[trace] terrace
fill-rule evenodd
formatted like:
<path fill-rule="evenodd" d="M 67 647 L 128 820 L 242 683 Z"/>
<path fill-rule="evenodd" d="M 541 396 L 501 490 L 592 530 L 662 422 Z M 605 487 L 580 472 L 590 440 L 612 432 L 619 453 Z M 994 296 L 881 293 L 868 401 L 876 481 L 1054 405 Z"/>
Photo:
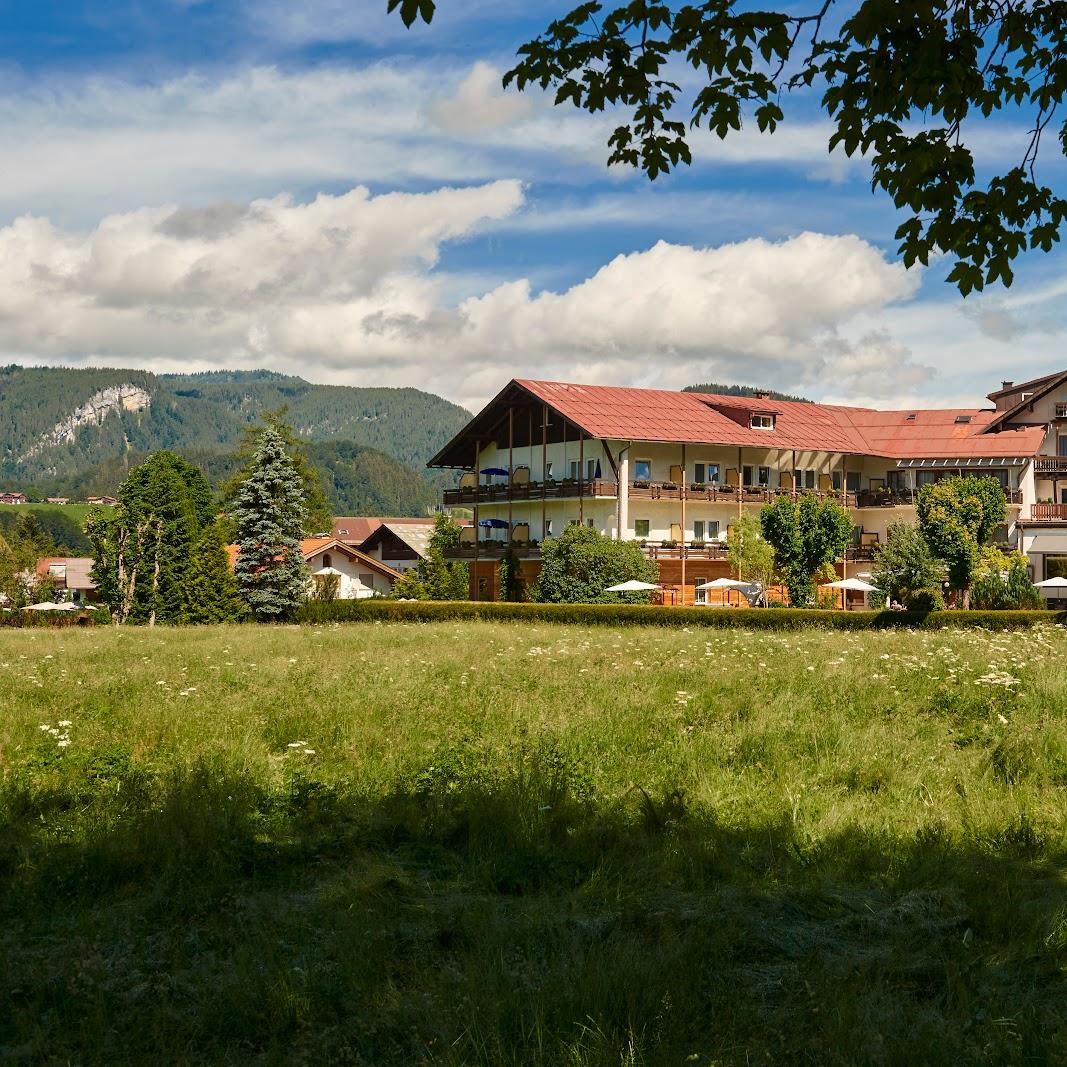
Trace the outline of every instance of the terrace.
<path fill-rule="evenodd" d="M 1030 506 L 1029 522 L 1067 522 L 1067 504 L 1061 503 L 1035 503 Z"/>
<path fill-rule="evenodd" d="M 652 560 L 725 561 L 728 555 L 726 542 L 714 541 L 701 541 L 681 542 L 667 541 L 638 541 L 646 557 Z M 520 540 L 512 542 L 496 539 L 482 539 L 476 544 L 470 540 L 445 549 L 446 558 L 468 560 L 480 559 L 489 561 L 502 559 L 508 552 L 510 547 L 518 559 L 536 560 L 541 558 L 540 542 Z M 848 546 L 845 559 L 850 562 L 868 562 L 874 560 L 878 545 L 874 544 Z"/>

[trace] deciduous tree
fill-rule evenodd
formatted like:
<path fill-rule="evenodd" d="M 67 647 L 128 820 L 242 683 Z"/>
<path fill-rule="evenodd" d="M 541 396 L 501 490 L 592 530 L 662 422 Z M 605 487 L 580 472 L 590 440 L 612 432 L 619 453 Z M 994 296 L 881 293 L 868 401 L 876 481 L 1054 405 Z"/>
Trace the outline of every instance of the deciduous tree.
<path fill-rule="evenodd" d="M 396 598 L 443 600 L 466 600 L 469 596 L 469 566 L 465 561 L 445 559 L 445 550 L 459 543 L 461 526 L 447 514 L 441 513 L 436 516 L 426 558 L 420 561 L 417 567 L 408 571 L 395 583 L 393 594 Z"/>
<path fill-rule="evenodd" d="M 810 608 L 816 601 L 817 593 L 815 575 L 824 567 L 841 558 L 852 536 L 853 522 L 849 512 L 833 500 L 820 501 L 813 495 L 806 494 L 796 499 L 782 495 L 761 510 L 760 521 L 763 536 L 773 549 L 778 570 L 783 574 L 792 606 Z"/>
<path fill-rule="evenodd" d="M 991 539 L 995 528 L 1004 522 L 1006 514 L 1006 499 L 999 480 L 988 476 L 950 477 L 920 488 L 917 495 L 916 506 L 921 531 L 933 554 L 945 563 L 948 569 L 950 585 L 957 593 L 963 609 L 969 608 L 971 587 L 982 549 Z"/>
<path fill-rule="evenodd" d="M 946 569 L 933 555 L 919 527 L 914 524 L 903 522 L 889 523 L 886 542 L 878 548 L 872 569 L 873 581 L 888 603 L 895 601 L 906 606 L 920 589 L 940 589 Z"/>
<path fill-rule="evenodd" d="M 648 593 L 605 593 L 606 587 L 630 580 L 658 583 L 658 571 L 655 563 L 647 559 L 636 542 L 613 540 L 602 536 L 598 531 L 582 525 L 570 525 L 556 538 L 547 538 L 541 542 L 542 567 L 533 597 L 542 602 L 597 603 L 648 602 Z"/>

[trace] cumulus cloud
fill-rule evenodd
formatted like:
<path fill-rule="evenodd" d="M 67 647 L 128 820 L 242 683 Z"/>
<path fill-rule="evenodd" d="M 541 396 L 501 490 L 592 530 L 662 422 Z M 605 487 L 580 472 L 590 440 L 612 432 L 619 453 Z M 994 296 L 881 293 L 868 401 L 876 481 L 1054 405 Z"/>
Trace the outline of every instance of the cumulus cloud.
<path fill-rule="evenodd" d="M 0 231 L 0 351 L 5 359 L 147 365 L 159 369 L 265 366 L 323 381 L 421 386 L 474 406 L 515 374 L 676 387 L 714 375 L 773 383 L 803 384 L 831 375 L 841 381 L 878 379 L 887 392 L 926 373 L 892 338 L 873 334 L 850 342 L 841 327 L 913 295 L 919 279 L 860 238 L 807 233 L 777 243 L 758 239 L 703 249 L 661 242 L 644 251 L 618 256 L 588 278 L 560 292 L 535 292 L 526 278 L 490 284 L 453 300 L 462 280 L 437 268 L 441 249 L 519 211 L 524 195 L 518 182 L 500 181 L 479 186 L 373 196 L 365 188 L 301 203 L 288 196 L 195 208 L 168 206 L 109 215 L 88 233 L 65 229 L 41 217 L 22 217 Z"/>
<path fill-rule="evenodd" d="M 534 108 L 534 100 L 529 96 L 522 96 L 515 92 L 505 93 L 502 88 L 500 72 L 490 64 L 480 61 L 474 64 L 470 71 L 457 85 L 453 94 L 431 104 L 427 111 L 438 125 L 451 132 L 468 132 L 494 129 L 509 126 L 531 114 Z"/>

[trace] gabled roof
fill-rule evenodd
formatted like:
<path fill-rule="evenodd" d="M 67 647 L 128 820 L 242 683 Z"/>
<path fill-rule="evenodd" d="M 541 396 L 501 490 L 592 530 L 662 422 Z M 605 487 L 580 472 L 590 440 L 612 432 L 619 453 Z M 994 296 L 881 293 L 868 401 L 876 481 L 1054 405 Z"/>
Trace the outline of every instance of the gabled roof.
<path fill-rule="evenodd" d="M 1040 427 L 986 434 L 996 413 L 981 409 L 919 409 L 888 411 L 867 408 L 661 390 L 597 386 L 519 379 L 501 392 L 500 397 L 514 386 L 540 401 L 591 437 L 618 440 L 714 444 L 801 451 L 824 451 L 891 458 L 989 458 L 1035 455 L 1043 442 L 1044 430 Z M 776 422 L 772 430 L 750 428 L 749 414 L 773 411 Z M 491 404 L 475 419 L 488 424 Z M 452 450 L 452 442 L 435 460 Z"/>
<path fill-rule="evenodd" d="M 385 517 L 363 516 L 350 516 L 346 517 L 334 517 L 332 536 L 349 543 L 363 544 L 382 524 L 404 525 L 433 523 L 432 519 L 425 517 Z"/>
<path fill-rule="evenodd" d="M 1062 385 L 1067 382 L 1067 371 L 1025 383 L 1022 387 L 1014 386 L 1009 390 L 1002 390 L 1002 392 L 1014 392 L 1020 389 L 1030 394 L 1012 407 L 1000 412 L 992 419 L 984 432 L 988 432 L 999 426 L 1012 421 L 1015 416 Z"/>
<path fill-rule="evenodd" d="M 427 556 L 434 529 L 434 522 L 411 523 L 399 524 L 387 519 L 360 547 L 368 551 L 382 542 L 387 534 L 391 534 L 423 558 Z"/>

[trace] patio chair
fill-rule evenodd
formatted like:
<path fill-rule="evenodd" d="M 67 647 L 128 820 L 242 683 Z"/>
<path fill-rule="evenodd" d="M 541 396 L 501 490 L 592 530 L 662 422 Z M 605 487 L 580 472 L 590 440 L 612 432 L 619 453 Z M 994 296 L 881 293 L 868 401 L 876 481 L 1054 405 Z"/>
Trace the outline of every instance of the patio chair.
<path fill-rule="evenodd" d="M 685 481 L 685 476 L 683 468 L 679 465 L 671 465 L 669 472 L 669 482 L 675 485 L 683 485 Z"/>
<path fill-rule="evenodd" d="M 727 468 L 725 478 L 725 485 L 732 488 L 738 488 L 740 485 L 739 471 L 734 468 Z"/>
<path fill-rule="evenodd" d="M 466 471 L 461 477 L 459 483 L 459 488 L 464 489 L 472 489 L 477 487 L 478 483 L 478 476 L 476 472 L 472 471 Z"/>
<path fill-rule="evenodd" d="M 779 472 L 779 489 L 781 490 L 792 491 L 794 486 L 792 473 L 787 472 Z"/>
<path fill-rule="evenodd" d="M 477 540 L 477 529 L 473 526 L 469 526 L 460 528 L 459 544 L 473 546 Z"/>
<path fill-rule="evenodd" d="M 821 492 L 828 493 L 833 491 L 832 479 L 831 475 L 823 473 L 819 477 L 819 489 Z"/>
<path fill-rule="evenodd" d="M 512 485 L 528 485 L 530 481 L 530 470 L 528 466 L 517 466 L 512 474 Z"/>

